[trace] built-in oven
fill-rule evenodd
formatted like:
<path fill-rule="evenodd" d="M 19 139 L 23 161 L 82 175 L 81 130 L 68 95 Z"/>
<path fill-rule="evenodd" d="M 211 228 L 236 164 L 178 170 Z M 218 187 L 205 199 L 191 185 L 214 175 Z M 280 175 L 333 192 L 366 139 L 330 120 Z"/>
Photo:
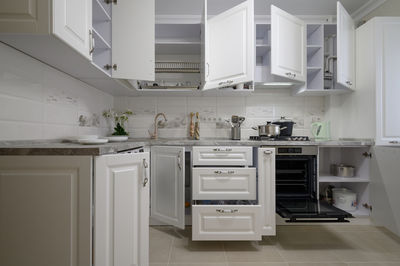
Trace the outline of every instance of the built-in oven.
<path fill-rule="evenodd" d="M 335 207 L 327 203 L 318 200 L 318 171 L 317 167 L 318 150 L 318 146 L 278 146 L 276 149 L 276 211 L 282 218 L 287 218 L 286 222 L 348 222 L 347 218 L 352 218 L 351 214 Z"/>

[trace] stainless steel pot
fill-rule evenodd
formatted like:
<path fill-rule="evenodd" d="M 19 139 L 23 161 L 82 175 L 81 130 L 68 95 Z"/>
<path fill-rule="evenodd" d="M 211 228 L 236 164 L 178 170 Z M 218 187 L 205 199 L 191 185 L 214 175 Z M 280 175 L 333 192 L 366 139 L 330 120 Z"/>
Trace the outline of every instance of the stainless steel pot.
<path fill-rule="evenodd" d="M 355 175 L 355 167 L 353 166 L 343 164 L 335 165 L 337 164 L 332 164 L 331 167 L 332 174 L 336 175 L 334 176 L 345 177 L 354 177 Z"/>
<path fill-rule="evenodd" d="M 275 137 L 280 135 L 281 130 L 286 129 L 286 127 L 281 127 L 278 125 L 269 122 L 265 125 L 260 125 L 257 127 L 253 127 L 254 130 L 258 130 L 259 136 Z"/>

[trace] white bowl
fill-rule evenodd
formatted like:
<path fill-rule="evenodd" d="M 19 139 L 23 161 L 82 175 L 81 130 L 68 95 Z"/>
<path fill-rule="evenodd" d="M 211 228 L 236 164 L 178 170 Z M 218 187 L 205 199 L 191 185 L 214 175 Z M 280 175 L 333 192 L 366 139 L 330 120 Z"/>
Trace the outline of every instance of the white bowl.
<path fill-rule="evenodd" d="M 123 142 L 128 140 L 128 136 L 109 136 L 105 138 L 108 139 L 109 142 Z"/>

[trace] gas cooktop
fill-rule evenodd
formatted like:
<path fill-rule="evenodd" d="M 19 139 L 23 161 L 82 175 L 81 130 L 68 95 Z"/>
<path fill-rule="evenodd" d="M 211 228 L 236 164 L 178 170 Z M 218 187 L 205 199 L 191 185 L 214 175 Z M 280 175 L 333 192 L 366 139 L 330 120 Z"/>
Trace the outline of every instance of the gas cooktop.
<path fill-rule="evenodd" d="M 310 141 L 309 137 L 307 136 L 280 136 L 276 137 L 258 136 L 250 136 L 249 140 L 264 141 Z"/>

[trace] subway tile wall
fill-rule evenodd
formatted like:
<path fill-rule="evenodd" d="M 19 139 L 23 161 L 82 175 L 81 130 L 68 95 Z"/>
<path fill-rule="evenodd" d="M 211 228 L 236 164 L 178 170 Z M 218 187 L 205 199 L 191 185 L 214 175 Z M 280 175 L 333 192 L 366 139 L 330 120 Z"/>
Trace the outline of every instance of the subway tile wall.
<path fill-rule="evenodd" d="M 296 123 L 293 134 L 301 136 L 311 136 L 310 127 L 312 122 L 323 120 L 325 109 L 324 101 L 323 97 L 299 97 L 291 96 L 290 90 L 283 90 L 278 89 L 258 92 L 248 96 L 226 97 L 227 96 L 179 97 L 114 97 L 114 108 L 118 110 L 130 109 L 135 113 L 129 120 L 128 127 L 131 137 L 149 137 L 148 131 L 153 131 L 154 117 L 157 113 L 162 112 L 166 114 L 168 121 L 159 131 L 159 138 L 180 138 L 188 136 L 190 117 L 190 112 L 199 112 L 200 116 L 200 134 L 202 138 L 208 138 L 212 137 L 223 138 L 230 138 L 230 126 L 224 121 L 234 115 L 245 116 L 246 120 L 242 126 L 242 139 L 246 139 L 251 135 L 257 135 L 257 131 L 250 128 L 284 116 L 293 119 Z"/>
<path fill-rule="evenodd" d="M 106 122 L 101 116 L 102 111 L 113 106 L 113 97 L 67 75 L 5 45 L 0 43 L 0 140 L 45 139 L 52 139 L 87 134 L 96 134 L 105 135 L 110 131 Z M 78 121 L 81 114 L 89 119 L 87 126 L 80 126 Z M 93 123 L 97 116 L 100 124 Z"/>

